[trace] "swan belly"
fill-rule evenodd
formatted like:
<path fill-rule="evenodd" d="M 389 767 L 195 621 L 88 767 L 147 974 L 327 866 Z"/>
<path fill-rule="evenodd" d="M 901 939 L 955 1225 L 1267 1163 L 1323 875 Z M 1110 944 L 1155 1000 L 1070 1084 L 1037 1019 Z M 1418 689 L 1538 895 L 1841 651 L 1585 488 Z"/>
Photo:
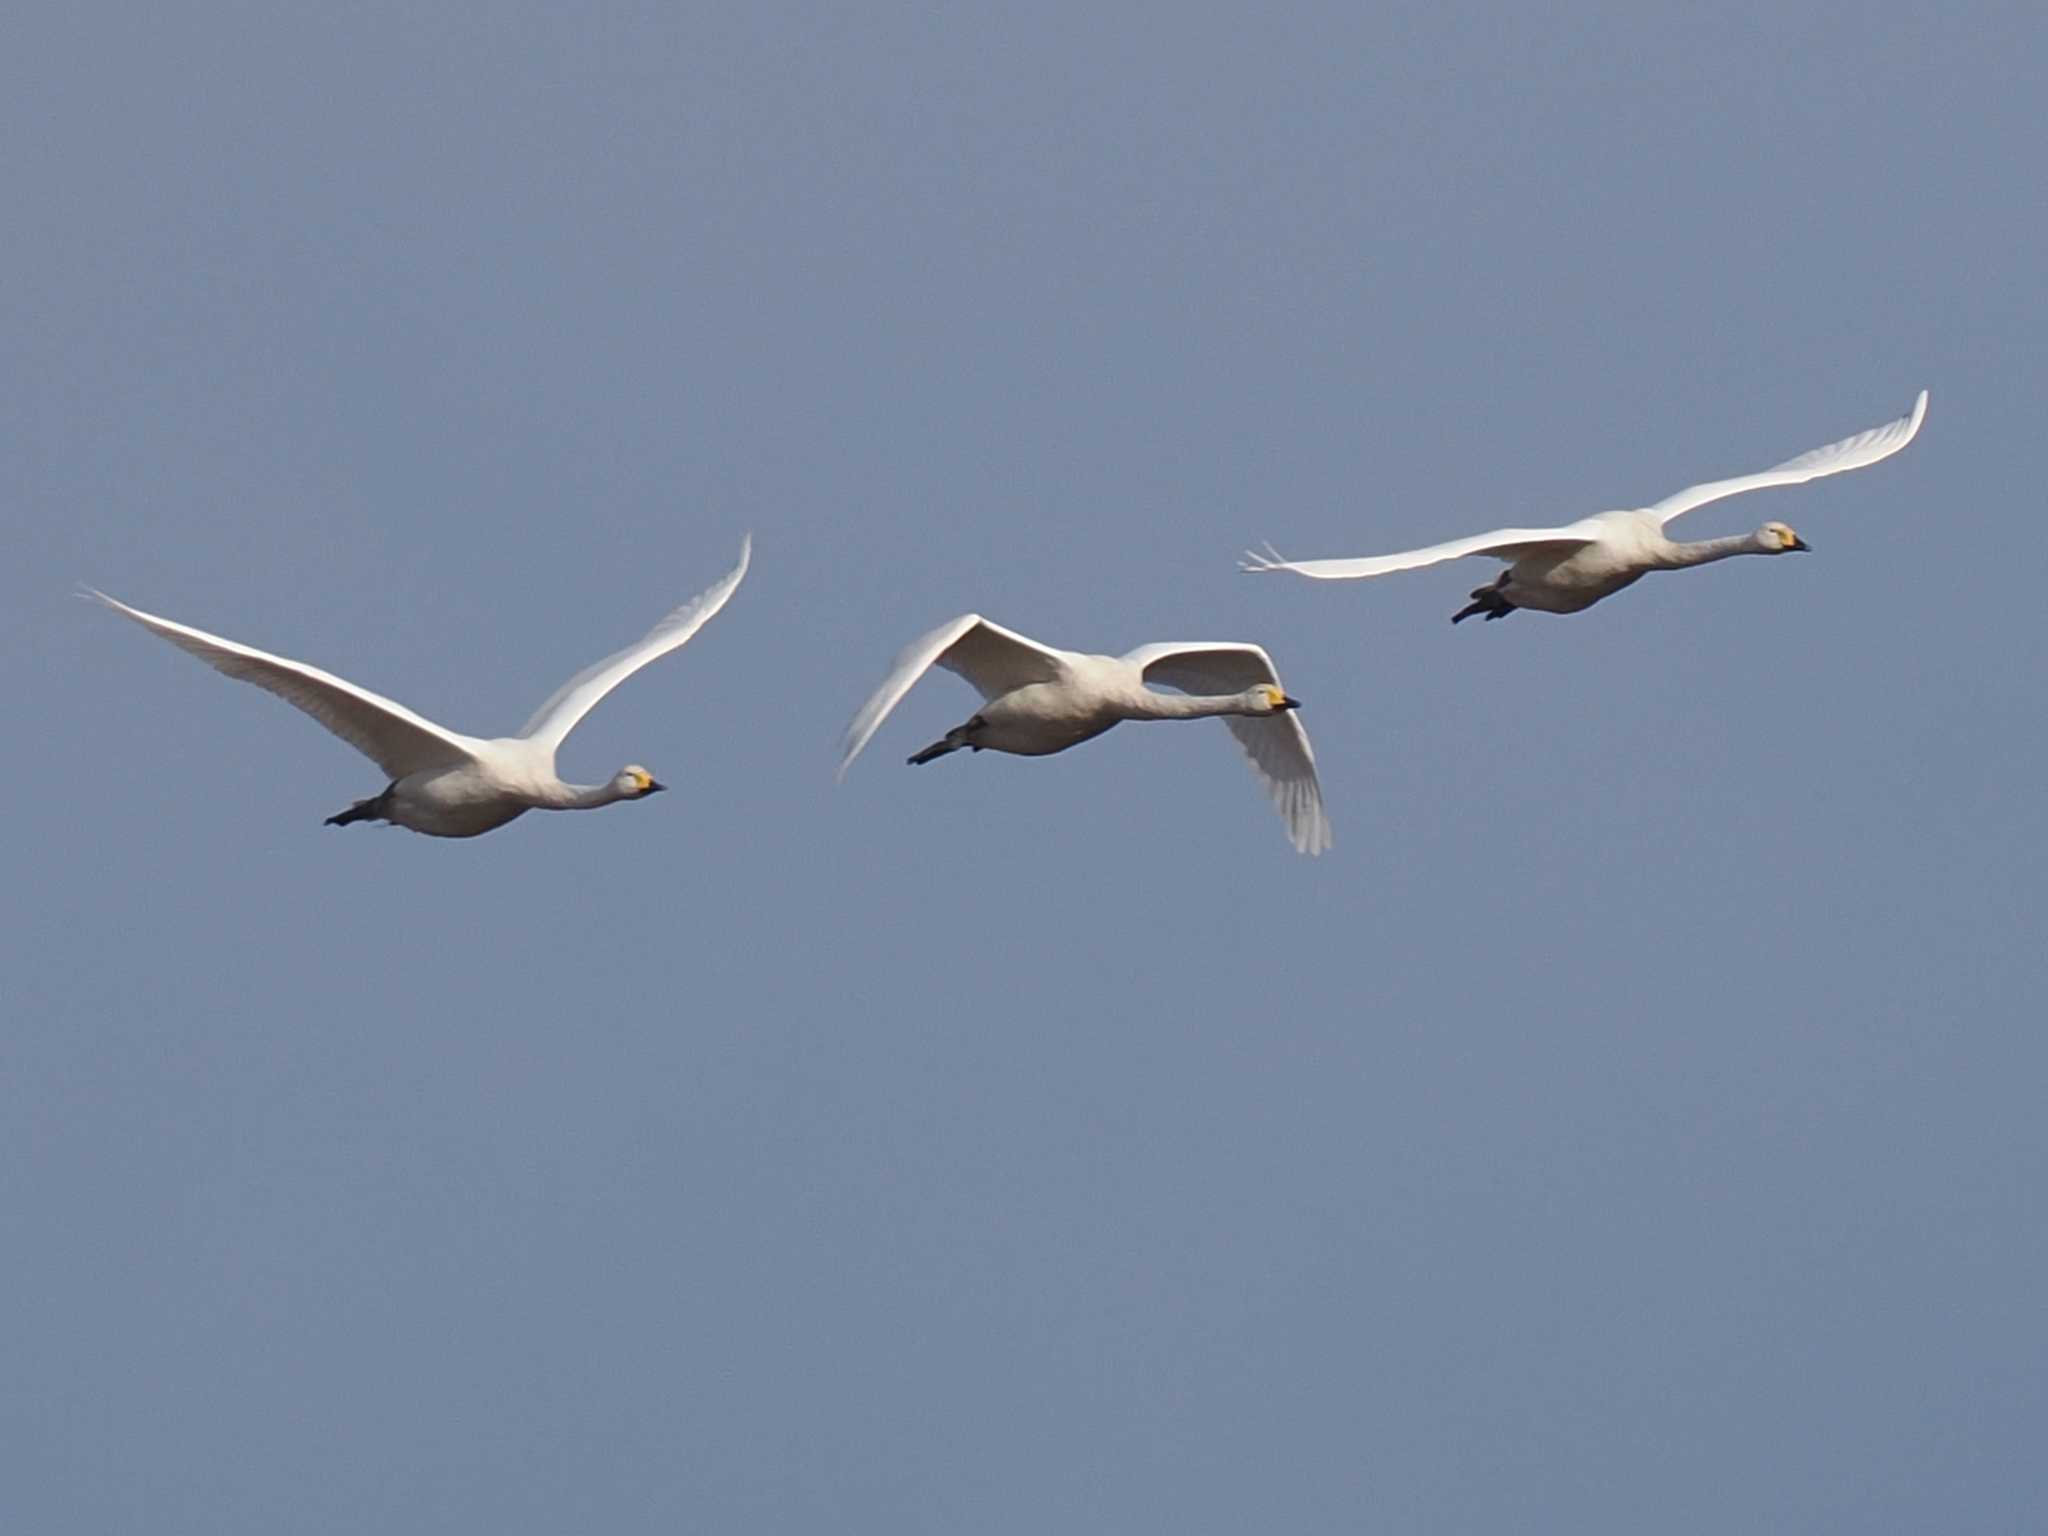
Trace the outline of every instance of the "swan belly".
<path fill-rule="evenodd" d="M 972 747 L 1021 755 L 1045 755 L 1061 751 L 1108 731 L 1121 717 L 1104 700 L 1078 695 L 1072 688 L 1056 684 L 1031 684 L 991 701 L 977 713 L 978 727 L 968 731 L 967 741 Z"/>
<path fill-rule="evenodd" d="M 530 802 L 516 795 L 472 767 L 417 772 L 397 781 L 392 787 L 390 820 L 422 834 L 451 838 L 476 836 L 504 825 L 530 809 Z"/>
<path fill-rule="evenodd" d="M 1511 565 L 1500 587 L 1503 596 L 1516 607 L 1561 614 L 1578 612 L 1631 584 L 1644 574 L 1644 567 L 1618 559 L 1614 551 L 1594 543 L 1561 558 L 1533 557 Z"/>

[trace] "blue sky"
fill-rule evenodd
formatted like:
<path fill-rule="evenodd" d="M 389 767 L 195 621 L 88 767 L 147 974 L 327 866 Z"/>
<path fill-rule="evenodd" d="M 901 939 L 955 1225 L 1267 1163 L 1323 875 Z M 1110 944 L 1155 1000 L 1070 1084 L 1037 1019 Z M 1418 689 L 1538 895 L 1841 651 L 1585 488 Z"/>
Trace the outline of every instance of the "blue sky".
<path fill-rule="evenodd" d="M 8 218 L 0 309 L 0 656 L 18 725 L 3 767 L 0 1397 L 9 1527 L 112 1531 L 2013 1530 L 2044 1507 L 2042 896 L 2039 424 L 2047 407 L 2035 179 L 2048 26 L 2034 7 L 1266 7 L 799 8 L 44 7 L 0 58 Z M 512 730 L 556 684 L 725 571 L 751 529 L 755 567 L 724 615 L 600 706 L 563 752 L 572 778 L 644 761 L 676 792 L 592 815 L 532 816 L 468 844 L 320 823 L 382 779 L 314 725 L 72 597 L 76 583 L 337 671 L 464 731 Z M 1338 846 L 1297 858 L 1219 725 L 1127 727 L 1060 758 L 900 761 L 969 712 L 965 685 L 933 675 L 835 785 L 837 734 L 901 644 L 968 608 L 1058 646 L 1116 652 L 1155 639 L 1257 639 L 1307 706 Z M 1816 553 L 1652 579 L 1581 616 L 1448 626 L 1485 562 L 1342 586 L 1239 576 L 1241 546 L 1354 555 L 1644 502 L 1883 422 L 1933 390 L 1921 439 L 1883 466 L 1694 513 L 1689 538 L 1791 521 Z"/>

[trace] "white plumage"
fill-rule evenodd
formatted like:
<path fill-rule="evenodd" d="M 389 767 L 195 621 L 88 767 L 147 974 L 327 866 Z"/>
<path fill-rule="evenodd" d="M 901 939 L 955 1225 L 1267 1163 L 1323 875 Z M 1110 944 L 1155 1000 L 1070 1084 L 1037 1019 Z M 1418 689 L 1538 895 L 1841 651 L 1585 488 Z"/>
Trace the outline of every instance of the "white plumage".
<path fill-rule="evenodd" d="M 1223 717 L 1285 822 L 1289 839 L 1300 852 L 1316 855 L 1331 845 L 1331 835 L 1308 738 L 1266 652 L 1257 645 L 1233 642 L 1151 644 L 1117 657 L 1056 650 L 971 613 L 942 624 L 907 647 L 846 729 L 839 772 L 842 776 L 897 703 L 932 665 L 942 666 L 969 681 L 986 702 L 968 721 L 908 760 L 917 765 L 964 747 L 1030 756 L 1060 752 L 1126 721 Z M 1157 693 L 1148 682 L 1183 690 L 1181 695 Z"/>
<path fill-rule="evenodd" d="M 1479 613 L 1492 621 L 1520 607 L 1555 613 L 1578 612 L 1654 570 L 1685 568 L 1740 554 L 1777 554 L 1809 548 L 1784 522 L 1768 522 L 1754 533 L 1693 543 L 1673 542 L 1662 530 L 1673 519 L 1702 505 L 1748 491 L 1793 485 L 1877 463 L 1902 449 L 1916 435 L 1927 410 L 1928 392 L 1922 390 L 1909 414 L 1887 424 L 1799 455 L 1763 472 L 1695 485 L 1643 509 L 1605 512 L 1554 528 L 1507 528 L 1385 556 L 1289 561 L 1268 547 L 1266 555 L 1248 551 L 1241 568 L 1252 572 L 1285 571 L 1317 579 L 1358 579 L 1426 566 L 1469 555 L 1485 555 L 1508 562 L 1508 569 L 1494 582 L 1472 592 L 1472 603 L 1452 617 L 1454 623 Z"/>
<path fill-rule="evenodd" d="M 88 588 L 92 597 L 229 676 L 265 689 L 299 708 L 376 763 L 392 780 L 384 791 L 328 819 L 331 825 L 378 818 L 430 835 L 462 838 L 495 829 L 530 809 L 590 808 L 653 794 L 663 788 L 644 767 L 629 765 L 603 785 L 582 786 L 564 783 L 555 772 L 555 750 L 594 704 L 632 673 L 687 642 L 729 599 L 748 569 L 751 539 L 744 541 L 738 566 L 708 590 L 676 609 L 638 641 L 575 675 L 540 706 L 518 736 L 484 739 L 453 732 L 376 693 L 302 662 L 284 658 L 142 611 Z"/>

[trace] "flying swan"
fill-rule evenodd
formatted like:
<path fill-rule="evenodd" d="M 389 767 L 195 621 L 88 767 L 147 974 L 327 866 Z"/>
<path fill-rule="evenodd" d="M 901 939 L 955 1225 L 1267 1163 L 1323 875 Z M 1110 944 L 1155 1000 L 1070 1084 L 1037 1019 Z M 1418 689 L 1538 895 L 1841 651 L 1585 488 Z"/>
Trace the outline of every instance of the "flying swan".
<path fill-rule="evenodd" d="M 1309 740 L 1266 652 L 1257 645 L 1231 642 L 1150 644 L 1116 657 L 1056 650 L 969 612 L 942 624 L 907 647 L 846 729 L 838 773 L 842 777 L 892 709 L 928 669 L 936 664 L 966 679 L 986 701 L 970 719 L 907 760 L 919 765 L 964 747 L 1030 756 L 1057 753 L 1101 734 L 1122 721 L 1223 717 L 1285 822 L 1289 839 L 1299 852 L 1319 855 L 1332 841 Z M 1183 691 L 1178 696 L 1154 692 L 1154 682 Z"/>
<path fill-rule="evenodd" d="M 1510 563 L 1496 580 L 1471 592 L 1472 602 L 1452 616 L 1453 623 L 1482 613 L 1489 622 L 1521 608 L 1561 614 L 1579 612 L 1655 570 L 1680 569 L 1743 554 L 1780 554 L 1810 548 L 1785 522 L 1769 521 L 1753 533 L 1697 542 L 1673 542 L 1662 530 L 1672 519 L 1703 505 L 1747 491 L 1797 484 L 1873 464 L 1899 451 L 1915 437 L 1927 409 L 1928 393 L 1923 389 L 1907 417 L 1799 455 L 1763 472 L 1695 485 L 1644 509 L 1603 512 L 1559 528 L 1503 529 L 1396 554 L 1360 558 L 1287 561 L 1269 546 L 1265 556 L 1249 550 L 1240 567 L 1251 572 L 1288 571 L 1316 579 L 1357 579 L 1426 566 L 1468 555 L 1487 555 Z"/>
<path fill-rule="evenodd" d="M 624 767 L 605 784 L 582 786 L 565 783 L 555 773 L 555 752 L 584 715 L 617 685 L 645 665 L 683 645 L 726 604 L 748 568 L 751 538 L 743 542 L 739 565 L 711 588 L 673 611 L 636 643 L 579 672 L 544 702 L 517 736 L 481 740 L 449 730 L 389 700 L 321 670 L 134 609 L 94 589 L 87 594 L 229 676 L 261 687 L 294 705 L 378 764 L 392 780 L 382 792 L 327 819 L 328 826 L 380 819 L 435 837 L 470 837 L 495 829 L 531 809 L 583 809 L 643 798 L 665 788 L 638 764 Z"/>

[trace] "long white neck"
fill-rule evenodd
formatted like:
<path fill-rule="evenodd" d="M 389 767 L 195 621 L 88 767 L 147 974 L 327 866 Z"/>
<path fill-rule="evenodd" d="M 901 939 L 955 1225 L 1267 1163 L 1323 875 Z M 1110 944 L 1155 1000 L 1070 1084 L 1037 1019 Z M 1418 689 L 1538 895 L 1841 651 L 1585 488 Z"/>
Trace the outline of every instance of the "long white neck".
<path fill-rule="evenodd" d="M 1776 553 L 1775 549 L 1765 544 L 1760 531 L 1697 542 L 1668 542 L 1658 564 L 1670 568 L 1682 568 L 1711 562 L 1738 555 Z"/>
<path fill-rule="evenodd" d="M 1206 696 L 1166 694 L 1143 689 L 1129 702 L 1127 718 L 1135 720 L 1153 719 L 1164 720 L 1205 718 L 1218 716 L 1254 714 L 1256 710 L 1244 694 Z"/>
<path fill-rule="evenodd" d="M 628 793 L 618 788 L 615 781 L 599 785 L 588 786 L 560 783 L 547 787 L 540 798 L 547 808 L 560 809 L 589 809 L 602 807 L 630 797 Z"/>

